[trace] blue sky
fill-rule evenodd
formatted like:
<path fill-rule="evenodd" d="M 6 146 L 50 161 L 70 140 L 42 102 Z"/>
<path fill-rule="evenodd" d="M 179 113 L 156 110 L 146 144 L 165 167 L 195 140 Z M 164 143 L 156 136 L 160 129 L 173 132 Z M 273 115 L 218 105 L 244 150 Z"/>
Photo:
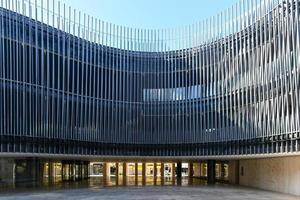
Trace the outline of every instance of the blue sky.
<path fill-rule="evenodd" d="M 191 24 L 200 21 L 218 13 L 235 4 L 239 0 L 61 0 L 65 3 L 92 16 L 102 20 L 121 25 L 138 28 L 145 28 L 156 29 L 178 27 Z"/>

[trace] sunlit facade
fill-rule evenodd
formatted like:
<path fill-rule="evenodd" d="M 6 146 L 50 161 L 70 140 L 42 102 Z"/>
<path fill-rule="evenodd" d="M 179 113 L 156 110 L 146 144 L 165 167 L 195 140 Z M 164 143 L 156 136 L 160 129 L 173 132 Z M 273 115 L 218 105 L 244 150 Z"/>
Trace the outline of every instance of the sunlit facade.
<path fill-rule="evenodd" d="M 286 1 L 271 0 L 259 2 L 254 5 L 252 1 L 240 3 L 212 18 L 180 29 L 156 30 L 133 29 L 104 22 L 79 12 L 54 1 L 45 1 L 43 6 L 31 4 L 27 1 L 1 1 L 0 18 L 0 149 L 1 153 L 77 154 L 84 155 L 139 156 L 215 156 L 296 152 L 300 151 L 299 134 L 299 68 L 300 64 L 299 33 L 299 4 L 298 0 Z"/>

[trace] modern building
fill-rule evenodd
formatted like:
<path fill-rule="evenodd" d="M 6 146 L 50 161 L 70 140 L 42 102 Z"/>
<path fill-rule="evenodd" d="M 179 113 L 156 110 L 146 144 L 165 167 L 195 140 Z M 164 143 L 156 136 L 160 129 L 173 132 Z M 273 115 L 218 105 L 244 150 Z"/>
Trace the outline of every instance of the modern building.
<path fill-rule="evenodd" d="M 108 162 L 123 163 L 123 174 L 127 173 L 126 162 L 133 163 L 132 173 L 138 171 L 139 162 L 144 176 L 147 162 L 154 163 L 149 173 L 158 174 L 157 166 L 167 162 L 172 164 L 167 169 L 174 174 L 176 162 L 177 177 L 181 176 L 182 161 L 189 163 L 189 174 L 205 174 L 210 183 L 214 182 L 217 173 L 226 171 L 226 179 L 233 183 L 296 194 L 300 195 L 298 187 L 300 183 L 300 131 L 299 111 L 300 57 L 299 0 L 243 0 L 225 11 L 202 22 L 181 28 L 163 30 L 135 29 L 104 22 L 54 1 L 45 0 L 35 4 L 27 0 L 1 0 L 0 21 L 0 181 L 14 181 L 37 180 L 46 173 L 50 177 L 55 166 L 60 170 L 59 175 L 67 179 L 72 175 L 81 178 L 105 168 Z M 93 166 L 88 162 L 102 162 Z M 103 170 L 103 174 L 110 173 Z"/>

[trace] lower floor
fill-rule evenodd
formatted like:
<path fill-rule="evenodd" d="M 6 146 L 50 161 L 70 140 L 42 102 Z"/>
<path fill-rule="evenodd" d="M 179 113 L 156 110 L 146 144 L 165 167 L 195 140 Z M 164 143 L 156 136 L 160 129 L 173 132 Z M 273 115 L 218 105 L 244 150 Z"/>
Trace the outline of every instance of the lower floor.
<path fill-rule="evenodd" d="M 165 180 L 178 184 L 181 178 L 187 177 L 190 183 L 195 178 L 202 180 L 209 184 L 213 184 L 216 182 L 228 182 L 229 162 L 225 160 L 220 161 L 210 160 L 194 162 L 195 161 L 185 162 L 180 161 L 174 162 L 154 162 L 122 161 L 124 162 L 116 161 L 92 161 L 70 160 L 45 159 L 41 158 L 2 158 L 0 161 L 0 186 L 10 185 L 12 186 L 21 185 L 24 183 L 33 183 L 43 185 L 54 185 L 60 182 L 73 181 L 79 181 L 87 179 L 94 178 L 94 180 L 101 179 L 104 185 L 112 185 L 115 181 L 114 185 L 125 185 L 132 180 L 136 186 L 139 184 L 140 180 L 142 185 L 146 185 L 149 180 L 155 184 L 159 181 L 162 186 Z"/>
<path fill-rule="evenodd" d="M 300 196 L 300 156 L 284 156 L 282 157 L 238 159 L 219 160 L 213 159 L 204 160 L 200 159 L 182 160 L 176 159 L 172 160 L 130 159 L 120 159 L 116 160 L 107 158 L 103 159 L 82 160 L 78 159 L 46 158 L 40 157 L 4 157 L 0 158 L 0 191 L 22 191 L 22 188 L 30 188 L 33 190 L 41 188 L 58 188 L 62 189 L 70 187 L 95 188 L 99 187 L 118 186 L 192 186 L 192 187 L 216 185 L 222 189 L 228 188 L 244 186 Z"/>

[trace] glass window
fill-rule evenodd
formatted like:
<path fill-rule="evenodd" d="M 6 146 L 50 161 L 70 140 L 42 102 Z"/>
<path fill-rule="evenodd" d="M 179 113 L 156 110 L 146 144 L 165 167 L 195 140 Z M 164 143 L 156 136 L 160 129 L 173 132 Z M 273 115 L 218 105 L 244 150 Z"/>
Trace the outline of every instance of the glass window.
<path fill-rule="evenodd" d="M 191 86 L 186 88 L 184 87 L 180 88 L 176 88 L 156 89 L 144 89 L 143 92 L 143 97 L 144 101 L 172 101 L 179 100 L 194 99 L 201 98 L 201 85 L 194 85 L 196 86 Z"/>

